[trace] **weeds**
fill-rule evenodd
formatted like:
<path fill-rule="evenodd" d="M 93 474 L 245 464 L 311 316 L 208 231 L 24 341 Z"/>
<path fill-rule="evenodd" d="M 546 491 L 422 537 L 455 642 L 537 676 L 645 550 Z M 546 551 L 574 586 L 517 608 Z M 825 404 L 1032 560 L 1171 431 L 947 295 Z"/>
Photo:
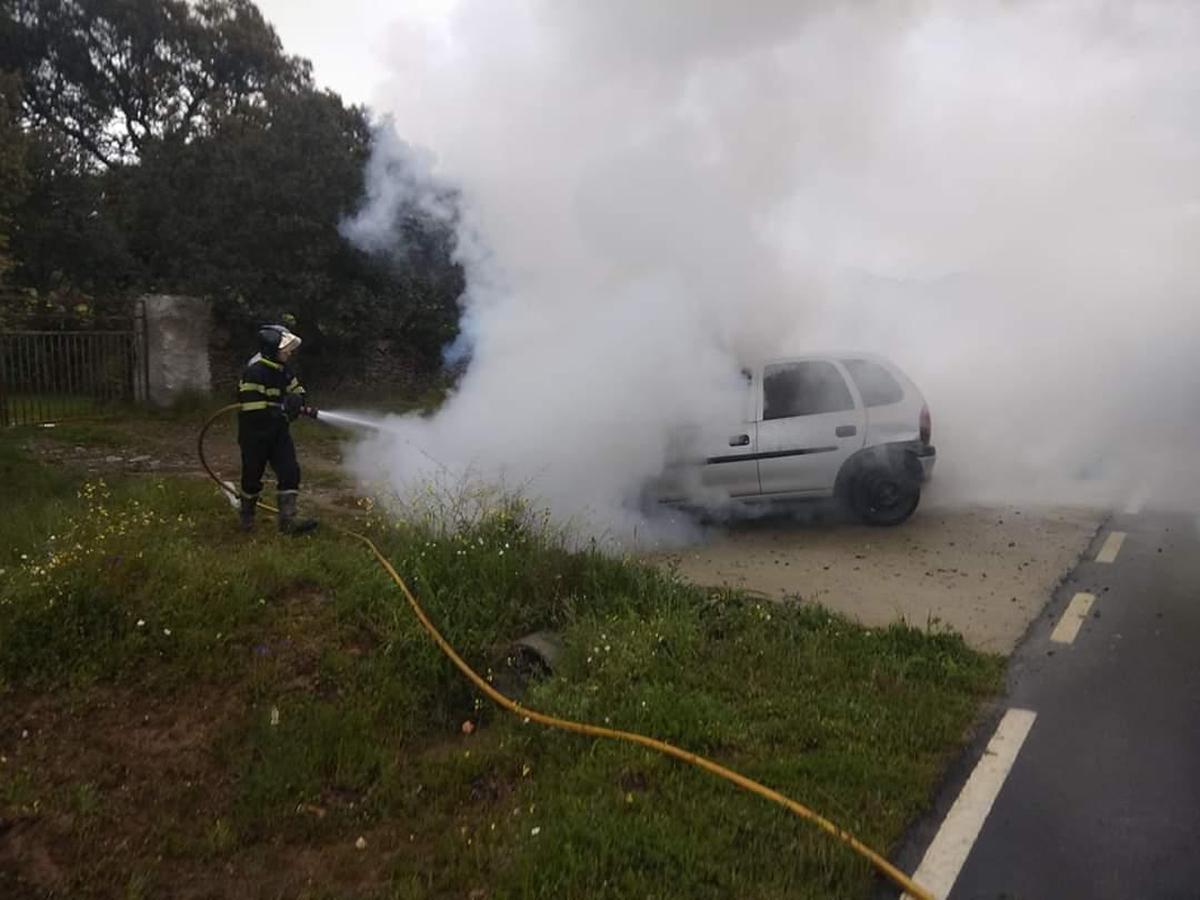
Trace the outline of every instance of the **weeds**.
<path fill-rule="evenodd" d="M 276 851 L 319 853 L 358 871 L 377 858 L 374 878 L 353 889 L 334 879 L 302 887 L 312 895 L 532 897 L 854 897 L 868 894 L 873 875 L 863 862 L 816 830 L 705 775 L 641 750 L 539 729 L 487 707 L 426 636 L 393 585 L 355 542 L 334 535 L 295 541 L 266 530 L 244 538 L 213 488 L 193 480 L 152 479 L 71 483 L 64 473 L 44 471 L 0 442 L 0 457 L 30 488 L 2 487 L 35 524 L 0 523 L 13 548 L 0 583 L 0 674 L 7 712 L 0 713 L 0 815 L 54 803 L 75 822 L 74 871 L 89 873 L 89 896 L 154 896 L 163 877 L 209 885 L 212 895 L 252 896 L 251 888 L 220 873 L 259 870 Z M 868 631 L 815 607 L 781 605 L 685 586 L 672 576 L 589 549 L 575 550 L 548 523 L 512 496 L 482 492 L 397 516 L 366 501 L 364 526 L 409 581 L 432 617 L 463 656 L 485 673 L 515 637 L 546 628 L 562 633 L 565 651 L 551 678 L 533 685 L 525 702 L 545 712 L 644 732 L 716 758 L 818 808 L 886 852 L 924 805 L 942 766 L 964 741 L 978 706 L 999 684 L 1000 661 L 971 652 L 957 637 L 897 627 Z M 70 686 L 85 729 L 95 693 L 113 689 L 158 699 L 179 716 L 199 690 L 226 698 L 221 712 L 195 717 L 208 731 L 186 782 L 151 780 L 131 790 L 110 777 L 120 756 L 65 764 L 67 746 L 13 738 L 22 704 L 43 703 Z"/>

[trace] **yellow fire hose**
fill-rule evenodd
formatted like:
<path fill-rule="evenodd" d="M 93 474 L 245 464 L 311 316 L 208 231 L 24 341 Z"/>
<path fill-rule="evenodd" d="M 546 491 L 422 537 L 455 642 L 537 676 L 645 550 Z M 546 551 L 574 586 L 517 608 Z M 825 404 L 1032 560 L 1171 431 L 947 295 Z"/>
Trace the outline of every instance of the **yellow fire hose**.
<path fill-rule="evenodd" d="M 811 822 L 867 859 L 874 867 L 914 900 L 935 900 L 931 893 L 918 885 L 881 855 L 829 820 L 790 798 L 717 763 L 662 741 L 636 733 L 557 718 L 523 706 L 498 691 L 465 662 L 434 625 L 404 580 L 374 542 L 365 535 L 333 524 L 332 529 L 363 543 L 403 593 L 415 616 L 441 650 L 468 680 L 495 704 L 528 722 L 598 738 L 606 738 L 640 745 L 694 766 L 726 780 L 741 788 L 782 806 L 797 816 Z M 221 415 L 237 410 L 239 404 L 232 404 L 219 410 L 207 419 L 198 436 L 198 453 L 203 468 L 223 491 L 238 496 L 209 466 L 204 453 L 204 441 L 209 428 Z M 260 501 L 259 506 L 276 513 L 275 508 Z"/>

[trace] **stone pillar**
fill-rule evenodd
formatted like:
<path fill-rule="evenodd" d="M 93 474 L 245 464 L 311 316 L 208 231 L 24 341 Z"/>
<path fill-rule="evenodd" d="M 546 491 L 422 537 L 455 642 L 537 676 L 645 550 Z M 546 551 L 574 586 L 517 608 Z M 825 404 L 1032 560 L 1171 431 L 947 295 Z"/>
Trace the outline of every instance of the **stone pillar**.
<path fill-rule="evenodd" d="M 143 296 L 145 365 L 149 402 L 157 406 L 169 406 L 185 395 L 211 393 L 211 377 L 209 361 L 209 337 L 211 326 L 211 309 L 208 301 L 191 297 L 164 295 Z"/>

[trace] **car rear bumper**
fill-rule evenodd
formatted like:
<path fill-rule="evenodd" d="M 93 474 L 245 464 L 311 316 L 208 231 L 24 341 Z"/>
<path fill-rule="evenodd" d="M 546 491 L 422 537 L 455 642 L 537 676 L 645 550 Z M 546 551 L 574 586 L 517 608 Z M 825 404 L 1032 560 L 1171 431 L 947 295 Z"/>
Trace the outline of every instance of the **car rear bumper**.
<path fill-rule="evenodd" d="M 920 466 L 921 472 L 921 481 L 928 481 L 932 476 L 933 469 L 936 462 L 937 456 L 936 448 L 931 445 L 927 445 L 916 442 L 913 452 Z"/>

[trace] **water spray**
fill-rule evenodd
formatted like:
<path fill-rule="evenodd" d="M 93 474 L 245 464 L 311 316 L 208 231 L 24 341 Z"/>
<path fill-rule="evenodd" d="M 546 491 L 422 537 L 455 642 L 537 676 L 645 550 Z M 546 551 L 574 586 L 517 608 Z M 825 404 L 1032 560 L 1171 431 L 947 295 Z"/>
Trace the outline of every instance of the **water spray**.
<path fill-rule="evenodd" d="M 377 431 L 383 431 L 392 430 L 383 422 L 356 415 L 323 409 L 318 411 L 313 409 L 310 416 L 319 421 L 344 428 Z"/>
<path fill-rule="evenodd" d="M 440 460 L 402 435 L 400 429 L 384 420 L 351 413 L 304 407 L 301 414 L 323 422 L 350 430 L 356 430 L 387 434 L 414 449 L 444 472 L 451 472 L 450 468 Z"/>

